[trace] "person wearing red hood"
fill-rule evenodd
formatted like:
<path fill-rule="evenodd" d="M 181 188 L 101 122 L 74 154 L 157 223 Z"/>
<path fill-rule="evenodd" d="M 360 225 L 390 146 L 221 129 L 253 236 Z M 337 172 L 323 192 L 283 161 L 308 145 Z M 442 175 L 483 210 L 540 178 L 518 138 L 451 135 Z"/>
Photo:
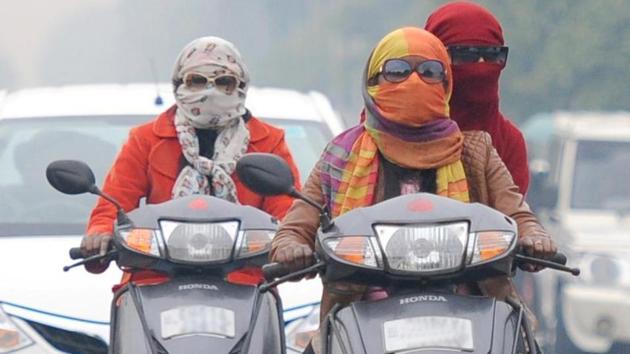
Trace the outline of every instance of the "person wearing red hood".
<path fill-rule="evenodd" d="M 486 131 L 491 135 L 493 144 L 502 160 L 506 165 L 521 193 L 525 196 L 529 183 L 529 171 L 525 141 L 523 135 L 517 127 L 499 111 L 499 76 L 506 64 L 508 49 L 504 44 L 502 28 L 496 17 L 484 7 L 471 2 L 457 1 L 441 6 L 430 15 L 426 22 L 425 29 L 437 36 L 447 47 L 452 60 L 452 71 L 454 83 L 452 96 L 450 102 L 450 115 L 458 124 L 462 131 L 479 130 Z"/>

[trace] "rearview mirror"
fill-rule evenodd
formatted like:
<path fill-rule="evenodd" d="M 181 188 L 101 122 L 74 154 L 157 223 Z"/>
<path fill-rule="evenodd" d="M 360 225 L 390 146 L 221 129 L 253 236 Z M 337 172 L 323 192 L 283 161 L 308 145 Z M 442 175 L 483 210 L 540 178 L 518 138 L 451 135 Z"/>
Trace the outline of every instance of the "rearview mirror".
<path fill-rule="evenodd" d="M 90 167 L 85 163 L 81 161 L 71 160 L 58 160 L 49 164 L 46 170 L 46 176 L 49 183 L 57 190 L 65 194 L 80 194 L 94 191 L 95 187 L 95 177 Z"/>
<path fill-rule="evenodd" d="M 250 153 L 243 156 L 238 162 L 236 168 L 237 175 L 243 184 L 253 191 L 261 195 L 267 196 L 282 195 L 291 195 L 295 194 L 293 173 L 287 163 L 283 159 L 276 155 L 268 153 Z"/>

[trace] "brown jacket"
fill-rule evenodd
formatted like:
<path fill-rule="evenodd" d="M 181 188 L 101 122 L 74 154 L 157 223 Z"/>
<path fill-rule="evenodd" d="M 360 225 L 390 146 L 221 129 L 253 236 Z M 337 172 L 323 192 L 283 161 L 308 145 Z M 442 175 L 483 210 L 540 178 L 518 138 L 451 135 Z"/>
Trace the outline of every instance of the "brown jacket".
<path fill-rule="evenodd" d="M 518 225 L 519 236 L 538 234 L 546 234 L 519 192 L 519 188 L 515 185 L 509 172 L 492 145 L 490 136 L 486 132 L 472 131 L 464 133 L 464 144 L 462 154 L 462 159 L 469 187 L 469 191 L 472 202 L 478 202 L 492 207 L 514 219 Z M 313 249 L 317 229 L 319 225 L 319 215 L 317 210 L 300 200 L 296 200 L 288 212 L 277 234 L 272 243 L 271 259 L 274 259 L 276 249 L 289 241 L 296 241 L 308 245 Z M 362 296 L 361 287 L 344 284 L 325 284 L 321 308 L 322 316 L 326 314 L 333 304 L 338 302 L 345 303 L 357 300 Z M 516 292 L 510 281 L 504 278 L 487 279 L 479 284 L 480 290 L 487 295 L 503 299 L 508 296 L 516 296 Z M 324 204 L 324 197 L 322 193 L 318 164 L 309 177 L 302 192 L 320 204 Z M 384 183 L 380 183 L 383 179 L 381 173 L 377 187 L 376 201 L 382 200 L 384 193 Z M 341 293 L 347 293 L 349 289 L 356 294 L 349 296 Z"/>

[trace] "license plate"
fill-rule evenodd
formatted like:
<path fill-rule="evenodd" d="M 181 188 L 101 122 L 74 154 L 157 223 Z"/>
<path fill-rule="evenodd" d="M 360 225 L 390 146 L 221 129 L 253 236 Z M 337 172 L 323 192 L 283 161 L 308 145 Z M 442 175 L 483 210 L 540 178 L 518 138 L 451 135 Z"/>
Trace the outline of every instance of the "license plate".
<path fill-rule="evenodd" d="M 385 348 L 385 353 L 391 353 L 414 349 L 439 348 L 445 348 L 466 351 L 474 351 L 473 340 L 472 322 L 468 319 L 451 317 L 431 316 L 416 317 L 388 321 L 383 324 Z"/>
<path fill-rule="evenodd" d="M 235 337 L 235 316 L 234 311 L 227 309 L 216 307 L 200 305 L 195 305 L 191 306 L 183 306 L 161 312 L 161 335 L 163 339 L 168 339 L 179 336 L 192 334 L 207 335 L 229 338 Z"/>

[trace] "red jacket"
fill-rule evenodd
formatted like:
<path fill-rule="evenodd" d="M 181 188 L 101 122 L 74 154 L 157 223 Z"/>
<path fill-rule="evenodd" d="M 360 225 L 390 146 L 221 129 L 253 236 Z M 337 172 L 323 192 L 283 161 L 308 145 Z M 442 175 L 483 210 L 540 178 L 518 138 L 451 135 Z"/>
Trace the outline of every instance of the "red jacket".
<path fill-rule="evenodd" d="M 170 200 L 173 186 L 180 171 L 180 160 L 182 153 L 174 125 L 175 105 L 161 114 L 154 120 L 132 129 L 127 142 L 123 146 L 105 180 L 102 191 L 118 200 L 126 212 L 137 208 L 141 199 L 146 198 L 147 203 L 154 204 Z M 246 123 L 251 135 L 248 152 L 266 152 L 278 155 L 287 161 L 293 172 L 296 188 L 300 187 L 299 174 L 284 138 L 284 131 L 253 117 Z M 261 209 L 281 220 L 294 200 L 290 197 L 284 196 L 264 197 L 251 191 L 240 182 L 235 174 L 233 175 L 240 203 Z M 116 208 L 101 197 L 91 215 L 87 230 L 88 235 L 113 232 L 113 226 L 116 216 Z M 123 279 L 124 283 L 130 279 L 127 274 Z"/>

